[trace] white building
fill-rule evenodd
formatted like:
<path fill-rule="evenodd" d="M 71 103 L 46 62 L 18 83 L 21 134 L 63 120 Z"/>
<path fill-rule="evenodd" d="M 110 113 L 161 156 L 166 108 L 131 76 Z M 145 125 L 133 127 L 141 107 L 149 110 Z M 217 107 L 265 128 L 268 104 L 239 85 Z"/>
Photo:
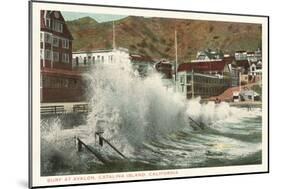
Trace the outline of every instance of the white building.
<path fill-rule="evenodd" d="M 251 63 L 249 71 L 249 74 L 247 75 L 254 75 L 254 76 L 258 75 L 262 75 L 262 63 L 263 62 L 259 61 L 255 63 Z"/>
<path fill-rule="evenodd" d="M 130 62 L 130 57 L 128 49 L 122 48 L 117 48 L 115 49 L 100 50 L 90 51 L 85 51 L 73 52 L 73 59 L 72 64 L 73 68 L 80 68 L 87 67 L 93 64 L 98 63 L 106 63 L 110 64 L 113 63 Z"/>
<path fill-rule="evenodd" d="M 212 61 L 222 60 L 224 57 L 223 52 L 219 51 L 218 51 L 207 49 L 208 50 L 199 51 L 197 52 L 196 59 L 191 61 L 191 62 L 195 62 Z"/>
<path fill-rule="evenodd" d="M 247 60 L 247 51 L 236 51 L 234 55 L 236 61 L 237 60 Z"/>

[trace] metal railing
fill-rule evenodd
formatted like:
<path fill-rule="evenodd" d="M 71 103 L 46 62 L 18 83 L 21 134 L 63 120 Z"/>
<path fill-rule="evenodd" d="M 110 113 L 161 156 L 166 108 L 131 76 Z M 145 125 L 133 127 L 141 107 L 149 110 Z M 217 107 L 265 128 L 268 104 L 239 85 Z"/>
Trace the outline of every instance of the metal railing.
<path fill-rule="evenodd" d="M 89 112 L 89 108 L 88 104 L 75 104 L 77 105 L 73 105 L 73 112 L 80 113 L 88 113 Z"/>
<path fill-rule="evenodd" d="M 41 106 L 40 109 L 40 113 L 43 114 L 61 114 L 65 113 L 65 110 L 63 105 L 58 105 L 60 106 Z"/>

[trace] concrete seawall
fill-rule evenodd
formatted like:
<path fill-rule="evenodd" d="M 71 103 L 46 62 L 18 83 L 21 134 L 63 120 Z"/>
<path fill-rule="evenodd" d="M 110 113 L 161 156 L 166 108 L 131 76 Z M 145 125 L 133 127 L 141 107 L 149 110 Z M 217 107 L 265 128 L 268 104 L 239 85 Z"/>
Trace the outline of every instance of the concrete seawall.
<path fill-rule="evenodd" d="M 241 107 L 250 108 L 248 107 L 253 108 L 261 108 L 262 106 L 262 102 L 260 101 L 242 101 L 240 102 L 230 102 L 229 105 L 232 106 L 237 107 Z"/>

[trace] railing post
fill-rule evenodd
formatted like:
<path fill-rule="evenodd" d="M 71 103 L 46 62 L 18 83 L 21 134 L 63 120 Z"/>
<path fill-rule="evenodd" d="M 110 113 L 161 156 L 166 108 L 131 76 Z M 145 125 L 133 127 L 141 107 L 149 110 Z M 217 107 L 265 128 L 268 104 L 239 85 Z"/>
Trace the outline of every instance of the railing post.
<path fill-rule="evenodd" d="M 78 137 L 77 140 L 78 144 L 77 142 L 77 148 L 78 152 L 81 152 L 82 150 L 82 144 L 80 140 L 79 139 Z"/>

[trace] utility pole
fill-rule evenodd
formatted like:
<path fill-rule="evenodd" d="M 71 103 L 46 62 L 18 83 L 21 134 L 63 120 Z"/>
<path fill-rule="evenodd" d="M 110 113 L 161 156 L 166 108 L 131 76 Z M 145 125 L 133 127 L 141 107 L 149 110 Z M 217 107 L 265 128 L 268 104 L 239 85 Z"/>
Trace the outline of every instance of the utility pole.
<path fill-rule="evenodd" d="M 192 91 L 191 90 L 192 94 L 192 99 L 194 99 L 194 71 L 192 68 L 191 82 L 191 89 Z"/>
<path fill-rule="evenodd" d="M 113 40 L 113 44 L 112 45 L 113 49 L 116 49 L 115 34 L 115 23 L 113 20 L 113 34 L 112 32 L 113 37 L 112 35 Z"/>
<path fill-rule="evenodd" d="M 175 28 L 175 78 L 176 92 L 177 90 L 177 76 L 178 62 L 177 47 L 177 31 Z"/>
<path fill-rule="evenodd" d="M 239 76 L 238 74 L 239 80 L 239 95 L 241 92 L 241 71 L 239 71 Z"/>

